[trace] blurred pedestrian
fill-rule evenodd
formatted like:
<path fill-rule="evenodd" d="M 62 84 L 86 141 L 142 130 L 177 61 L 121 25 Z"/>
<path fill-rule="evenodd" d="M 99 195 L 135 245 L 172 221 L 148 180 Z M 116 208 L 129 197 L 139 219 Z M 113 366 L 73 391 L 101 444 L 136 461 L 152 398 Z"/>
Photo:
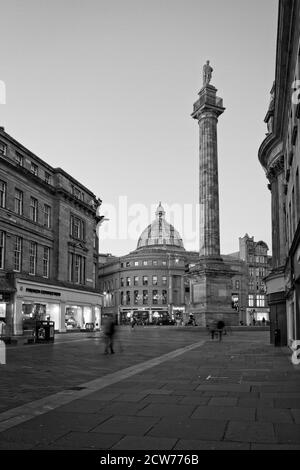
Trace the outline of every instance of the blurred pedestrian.
<path fill-rule="evenodd" d="M 219 320 L 217 323 L 217 328 L 219 336 L 219 341 L 223 340 L 222 339 L 222 335 L 224 331 L 225 325 L 225 324 L 223 320 Z"/>
<path fill-rule="evenodd" d="M 264 317 L 262 319 L 262 325 L 265 326 L 266 321 Z"/>
<path fill-rule="evenodd" d="M 115 327 L 115 323 L 112 317 L 107 315 L 105 315 L 103 321 L 103 330 L 105 347 L 104 354 L 108 354 L 108 353 L 110 349 L 111 354 L 114 354 L 113 344 L 114 342 Z"/>
<path fill-rule="evenodd" d="M 211 336 L 212 341 L 213 340 L 217 329 L 216 321 L 211 321 L 209 324 L 208 329 L 209 327 L 209 332 Z"/>

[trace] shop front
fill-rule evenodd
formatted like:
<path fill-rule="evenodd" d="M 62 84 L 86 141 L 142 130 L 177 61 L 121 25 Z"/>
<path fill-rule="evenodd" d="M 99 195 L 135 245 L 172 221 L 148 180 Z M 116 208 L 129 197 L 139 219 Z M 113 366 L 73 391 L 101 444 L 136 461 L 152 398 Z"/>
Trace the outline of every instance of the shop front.
<path fill-rule="evenodd" d="M 15 296 L 14 305 L 13 334 L 22 334 L 23 330 L 23 324 L 25 320 L 34 319 L 54 322 L 54 327 L 57 332 L 79 331 L 85 328 L 85 324 L 98 323 L 98 329 L 100 328 L 101 316 L 101 306 L 102 298 L 100 294 L 92 292 L 80 291 L 58 287 L 58 286 L 33 283 L 26 280 L 17 279 L 17 291 Z"/>

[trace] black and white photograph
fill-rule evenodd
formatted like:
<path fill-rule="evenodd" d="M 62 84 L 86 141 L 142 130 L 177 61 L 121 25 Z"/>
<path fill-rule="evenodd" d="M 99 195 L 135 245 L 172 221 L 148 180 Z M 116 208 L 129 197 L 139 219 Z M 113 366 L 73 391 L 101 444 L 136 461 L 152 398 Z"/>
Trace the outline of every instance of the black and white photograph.
<path fill-rule="evenodd" d="M 0 0 L 0 456 L 11 465 L 80 465 L 134 468 L 167 465 L 189 466 L 259 464 L 263 450 L 270 465 L 300 447 L 300 0 Z"/>

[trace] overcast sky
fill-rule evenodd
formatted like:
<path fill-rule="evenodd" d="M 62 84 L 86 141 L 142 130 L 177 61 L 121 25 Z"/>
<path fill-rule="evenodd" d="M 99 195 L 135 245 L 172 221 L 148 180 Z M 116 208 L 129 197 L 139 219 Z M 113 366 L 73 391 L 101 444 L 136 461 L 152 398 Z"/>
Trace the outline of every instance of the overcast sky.
<path fill-rule="evenodd" d="M 61 167 L 89 188 L 107 204 L 115 206 L 116 214 L 107 223 L 117 227 L 119 219 L 119 197 L 127 198 L 128 206 L 141 203 L 149 210 L 160 201 L 167 207 L 174 204 L 196 206 L 199 197 L 198 152 L 198 124 L 190 116 L 202 84 L 202 66 L 208 58 L 214 70 L 211 83 L 216 87 L 226 109 L 219 119 L 218 134 L 221 252 L 225 254 L 238 250 L 238 238 L 246 233 L 258 240 L 264 240 L 271 250 L 271 209 L 266 177 L 257 157 L 258 149 L 267 131 L 263 121 L 269 102 L 269 93 L 274 79 L 277 25 L 277 0 L 12 0 L 0 0 L 1 16 L 0 42 L 1 46 L 0 79 L 6 83 L 7 92 L 6 105 L 0 105 L 0 123 L 10 135 L 54 167 Z M 100 251 L 121 255 L 135 249 L 137 240 L 123 237 L 118 226 L 115 235 L 100 241 Z M 184 240 L 187 248 L 199 249 L 198 240 Z"/>

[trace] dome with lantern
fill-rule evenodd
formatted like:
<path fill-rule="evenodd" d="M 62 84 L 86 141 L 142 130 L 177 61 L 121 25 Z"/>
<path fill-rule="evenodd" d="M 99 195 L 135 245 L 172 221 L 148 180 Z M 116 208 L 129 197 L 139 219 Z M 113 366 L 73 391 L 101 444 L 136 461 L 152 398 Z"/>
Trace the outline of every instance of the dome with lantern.
<path fill-rule="evenodd" d="M 184 247 L 182 239 L 178 231 L 171 224 L 166 221 L 165 216 L 165 211 L 160 201 L 155 214 L 156 218 L 142 233 L 138 240 L 137 249 L 150 247 L 153 248 L 157 247 L 160 248 L 169 248 L 171 247 L 184 250 Z"/>

